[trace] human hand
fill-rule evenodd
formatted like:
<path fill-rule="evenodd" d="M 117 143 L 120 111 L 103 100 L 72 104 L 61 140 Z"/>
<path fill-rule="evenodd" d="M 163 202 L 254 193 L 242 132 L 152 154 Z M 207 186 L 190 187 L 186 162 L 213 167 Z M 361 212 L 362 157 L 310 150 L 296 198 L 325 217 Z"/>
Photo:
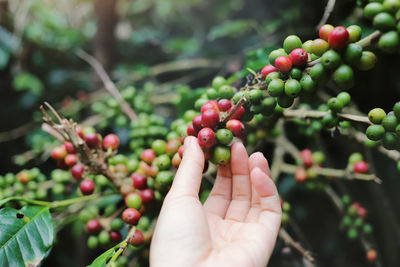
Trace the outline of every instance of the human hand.
<path fill-rule="evenodd" d="M 184 147 L 184 155 L 171 188 L 164 201 L 153 236 L 150 252 L 150 265 L 154 267 L 163 266 L 227 266 L 231 267 L 266 266 L 272 253 L 281 222 L 281 211 L 280 202 L 277 190 L 273 182 L 270 178 L 270 172 L 267 160 L 261 153 L 254 153 L 249 158 L 245 149 L 241 143 L 233 143 L 231 150 L 231 163 L 224 166 L 219 166 L 217 177 L 211 193 L 203 206 L 198 198 L 204 162 L 204 155 L 195 137 L 186 137 Z"/>

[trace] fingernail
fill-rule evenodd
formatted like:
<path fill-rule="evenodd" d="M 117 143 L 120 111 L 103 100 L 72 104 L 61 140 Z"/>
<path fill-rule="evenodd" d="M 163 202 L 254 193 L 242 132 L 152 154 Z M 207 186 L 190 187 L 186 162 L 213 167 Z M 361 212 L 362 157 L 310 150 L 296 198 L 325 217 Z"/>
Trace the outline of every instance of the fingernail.
<path fill-rule="evenodd" d="M 189 137 L 186 137 L 184 143 L 184 149 L 187 150 L 185 149 L 190 149 L 191 145 L 192 147 L 193 138 Z"/>

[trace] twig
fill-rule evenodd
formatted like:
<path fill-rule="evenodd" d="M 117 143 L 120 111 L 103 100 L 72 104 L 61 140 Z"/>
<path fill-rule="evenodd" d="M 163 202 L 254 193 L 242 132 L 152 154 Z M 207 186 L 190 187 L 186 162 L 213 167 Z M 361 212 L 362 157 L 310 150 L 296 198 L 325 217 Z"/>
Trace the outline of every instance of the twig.
<path fill-rule="evenodd" d="M 313 118 L 318 119 L 322 118 L 326 115 L 330 113 L 326 111 L 304 110 L 305 109 L 293 110 L 286 109 L 288 110 L 284 110 L 283 115 L 286 118 L 298 118 L 302 119 Z M 336 115 L 344 120 L 363 123 L 366 124 L 371 125 L 371 123 L 368 118 L 367 116 L 363 116 L 351 114 L 337 113 Z"/>
<path fill-rule="evenodd" d="M 230 112 L 223 118 L 222 122 L 225 123 L 229 121 L 243 105 L 247 100 L 246 100 L 245 96 L 242 96 L 238 103 L 235 105 L 234 106 Z"/>
<path fill-rule="evenodd" d="M 116 252 L 110 260 L 107 266 L 115 266 L 115 262 L 118 258 L 125 250 L 130 243 L 131 240 L 134 236 L 136 231 L 136 227 L 134 226 L 132 226 L 132 227 L 129 231 L 127 238 L 121 244 Z"/>
<path fill-rule="evenodd" d="M 322 25 L 326 24 L 326 23 L 329 18 L 329 17 L 333 10 L 334 9 L 336 0 L 329 0 L 325 8 L 325 10 L 323 16 L 318 24 L 317 29 L 319 29 Z"/>
<path fill-rule="evenodd" d="M 46 123 L 42 123 L 41 128 L 44 132 L 46 132 L 51 135 L 57 139 L 62 142 L 64 141 L 64 137 L 57 131 L 51 126 L 50 125 Z"/>
<path fill-rule="evenodd" d="M 315 260 L 310 251 L 305 250 L 301 245 L 294 240 L 284 228 L 281 228 L 279 232 L 279 236 L 284 242 L 292 247 L 302 254 L 304 258 L 311 262 L 314 262 Z M 313 265 L 310 266 L 314 266 L 314 263 Z"/>
<path fill-rule="evenodd" d="M 104 85 L 104 86 L 107 90 L 121 105 L 121 107 L 123 111 L 132 121 L 136 121 L 137 120 L 137 116 L 133 110 L 126 101 L 122 97 L 114 83 L 113 83 L 103 67 L 98 60 L 84 51 L 80 49 L 76 51 L 76 55 L 88 63 L 96 72 L 102 81 Z"/>

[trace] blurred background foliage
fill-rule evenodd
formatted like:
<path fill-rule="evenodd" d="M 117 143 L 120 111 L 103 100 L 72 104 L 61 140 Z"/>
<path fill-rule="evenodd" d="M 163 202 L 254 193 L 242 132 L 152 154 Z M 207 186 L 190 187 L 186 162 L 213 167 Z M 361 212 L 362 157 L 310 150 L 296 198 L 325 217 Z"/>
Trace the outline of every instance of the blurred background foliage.
<path fill-rule="evenodd" d="M 41 130 L 41 114 L 38 109 L 43 100 L 53 103 L 63 114 L 107 132 L 116 131 L 124 144 L 129 143 L 126 132 L 127 117 L 112 113 L 104 115 L 114 104 L 91 68 L 75 54 L 78 49 L 82 49 L 97 57 L 120 89 L 129 94 L 130 90 L 140 89 L 132 105 L 144 112 L 154 111 L 168 122 L 189 108 L 215 75 L 224 75 L 233 81 L 248 74 L 247 68 L 258 70 L 267 63 L 267 52 L 280 46 L 285 36 L 296 33 L 304 40 L 316 37 L 316 28 L 323 14 L 327 1 L 303 0 L 262 1 L 256 0 L 111 0 L 0 0 L 0 138 L 1 149 L 0 160 L 2 174 L 25 167 L 39 166 L 44 173 L 49 173 L 55 164 L 48 160 L 50 149 L 55 146 L 55 140 Z M 293 216 L 297 221 L 311 249 L 322 266 L 365 266 L 362 249 L 348 241 L 343 233 L 338 233 L 338 216 L 329 200 L 317 194 L 310 196 L 308 191 L 294 190 L 293 178 L 289 177 L 281 183 L 280 190 L 293 206 Z M 375 234 L 386 266 L 395 266 L 399 262 L 400 232 L 398 221 L 400 211 L 399 180 L 394 163 L 372 152 L 378 176 L 384 178 L 384 184 L 379 188 L 375 185 L 355 183 L 349 185 L 348 191 L 354 192 L 354 198 L 370 207 L 371 221 L 376 228 Z M 357 85 L 350 93 L 364 113 L 375 106 L 390 109 L 400 94 L 399 57 L 379 54 L 379 65 L 371 72 L 357 74 Z M 92 260 L 98 252 L 88 251 L 85 243 L 73 238 L 70 227 L 62 233 L 45 266 L 82 266 Z M 293 133 L 293 138 L 301 149 L 309 146 L 322 147 L 331 153 L 331 166 L 343 167 L 349 154 L 364 148 L 341 137 L 331 140 L 328 134 L 316 142 Z M 329 21 L 332 25 L 359 23 L 366 34 L 371 31 L 369 24 L 362 19 L 362 10 L 356 7 L 356 0 L 338 0 Z M 270 266 L 294 266 L 292 260 L 279 252 L 273 257 Z M 269 148 L 265 147 L 263 152 L 271 159 Z M 143 105 L 148 97 L 150 104 Z M 82 234 L 78 230 L 72 233 Z"/>

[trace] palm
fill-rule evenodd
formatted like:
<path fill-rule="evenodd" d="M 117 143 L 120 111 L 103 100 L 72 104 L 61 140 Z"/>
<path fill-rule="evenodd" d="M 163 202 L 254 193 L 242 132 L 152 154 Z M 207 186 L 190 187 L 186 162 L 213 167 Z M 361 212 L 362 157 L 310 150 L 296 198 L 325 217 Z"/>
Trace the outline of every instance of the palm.
<path fill-rule="evenodd" d="M 268 164 L 262 154 L 257 153 L 248 158 L 247 153 L 241 144 L 235 144 L 232 148 L 232 155 L 231 164 L 219 167 L 218 174 L 213 188 L 204 206 L 200 202 L 197 195 L 200 182 L 195 180 L 196 175 L 201 176 L 202 153 L 196 142 L 195 148 L 191 148 L 191 157 L 186 164 L 182 162 L 187 167 L 181 166 L 170 192 L 164 203 L 154 236 L 151 251 L 151 261 L 154 266 L 258 266 L 265 266 L 273 249 L 280 223 L 281 214 L 278 195 L 275 187 L 269 177 L 269 171 Z"/>

